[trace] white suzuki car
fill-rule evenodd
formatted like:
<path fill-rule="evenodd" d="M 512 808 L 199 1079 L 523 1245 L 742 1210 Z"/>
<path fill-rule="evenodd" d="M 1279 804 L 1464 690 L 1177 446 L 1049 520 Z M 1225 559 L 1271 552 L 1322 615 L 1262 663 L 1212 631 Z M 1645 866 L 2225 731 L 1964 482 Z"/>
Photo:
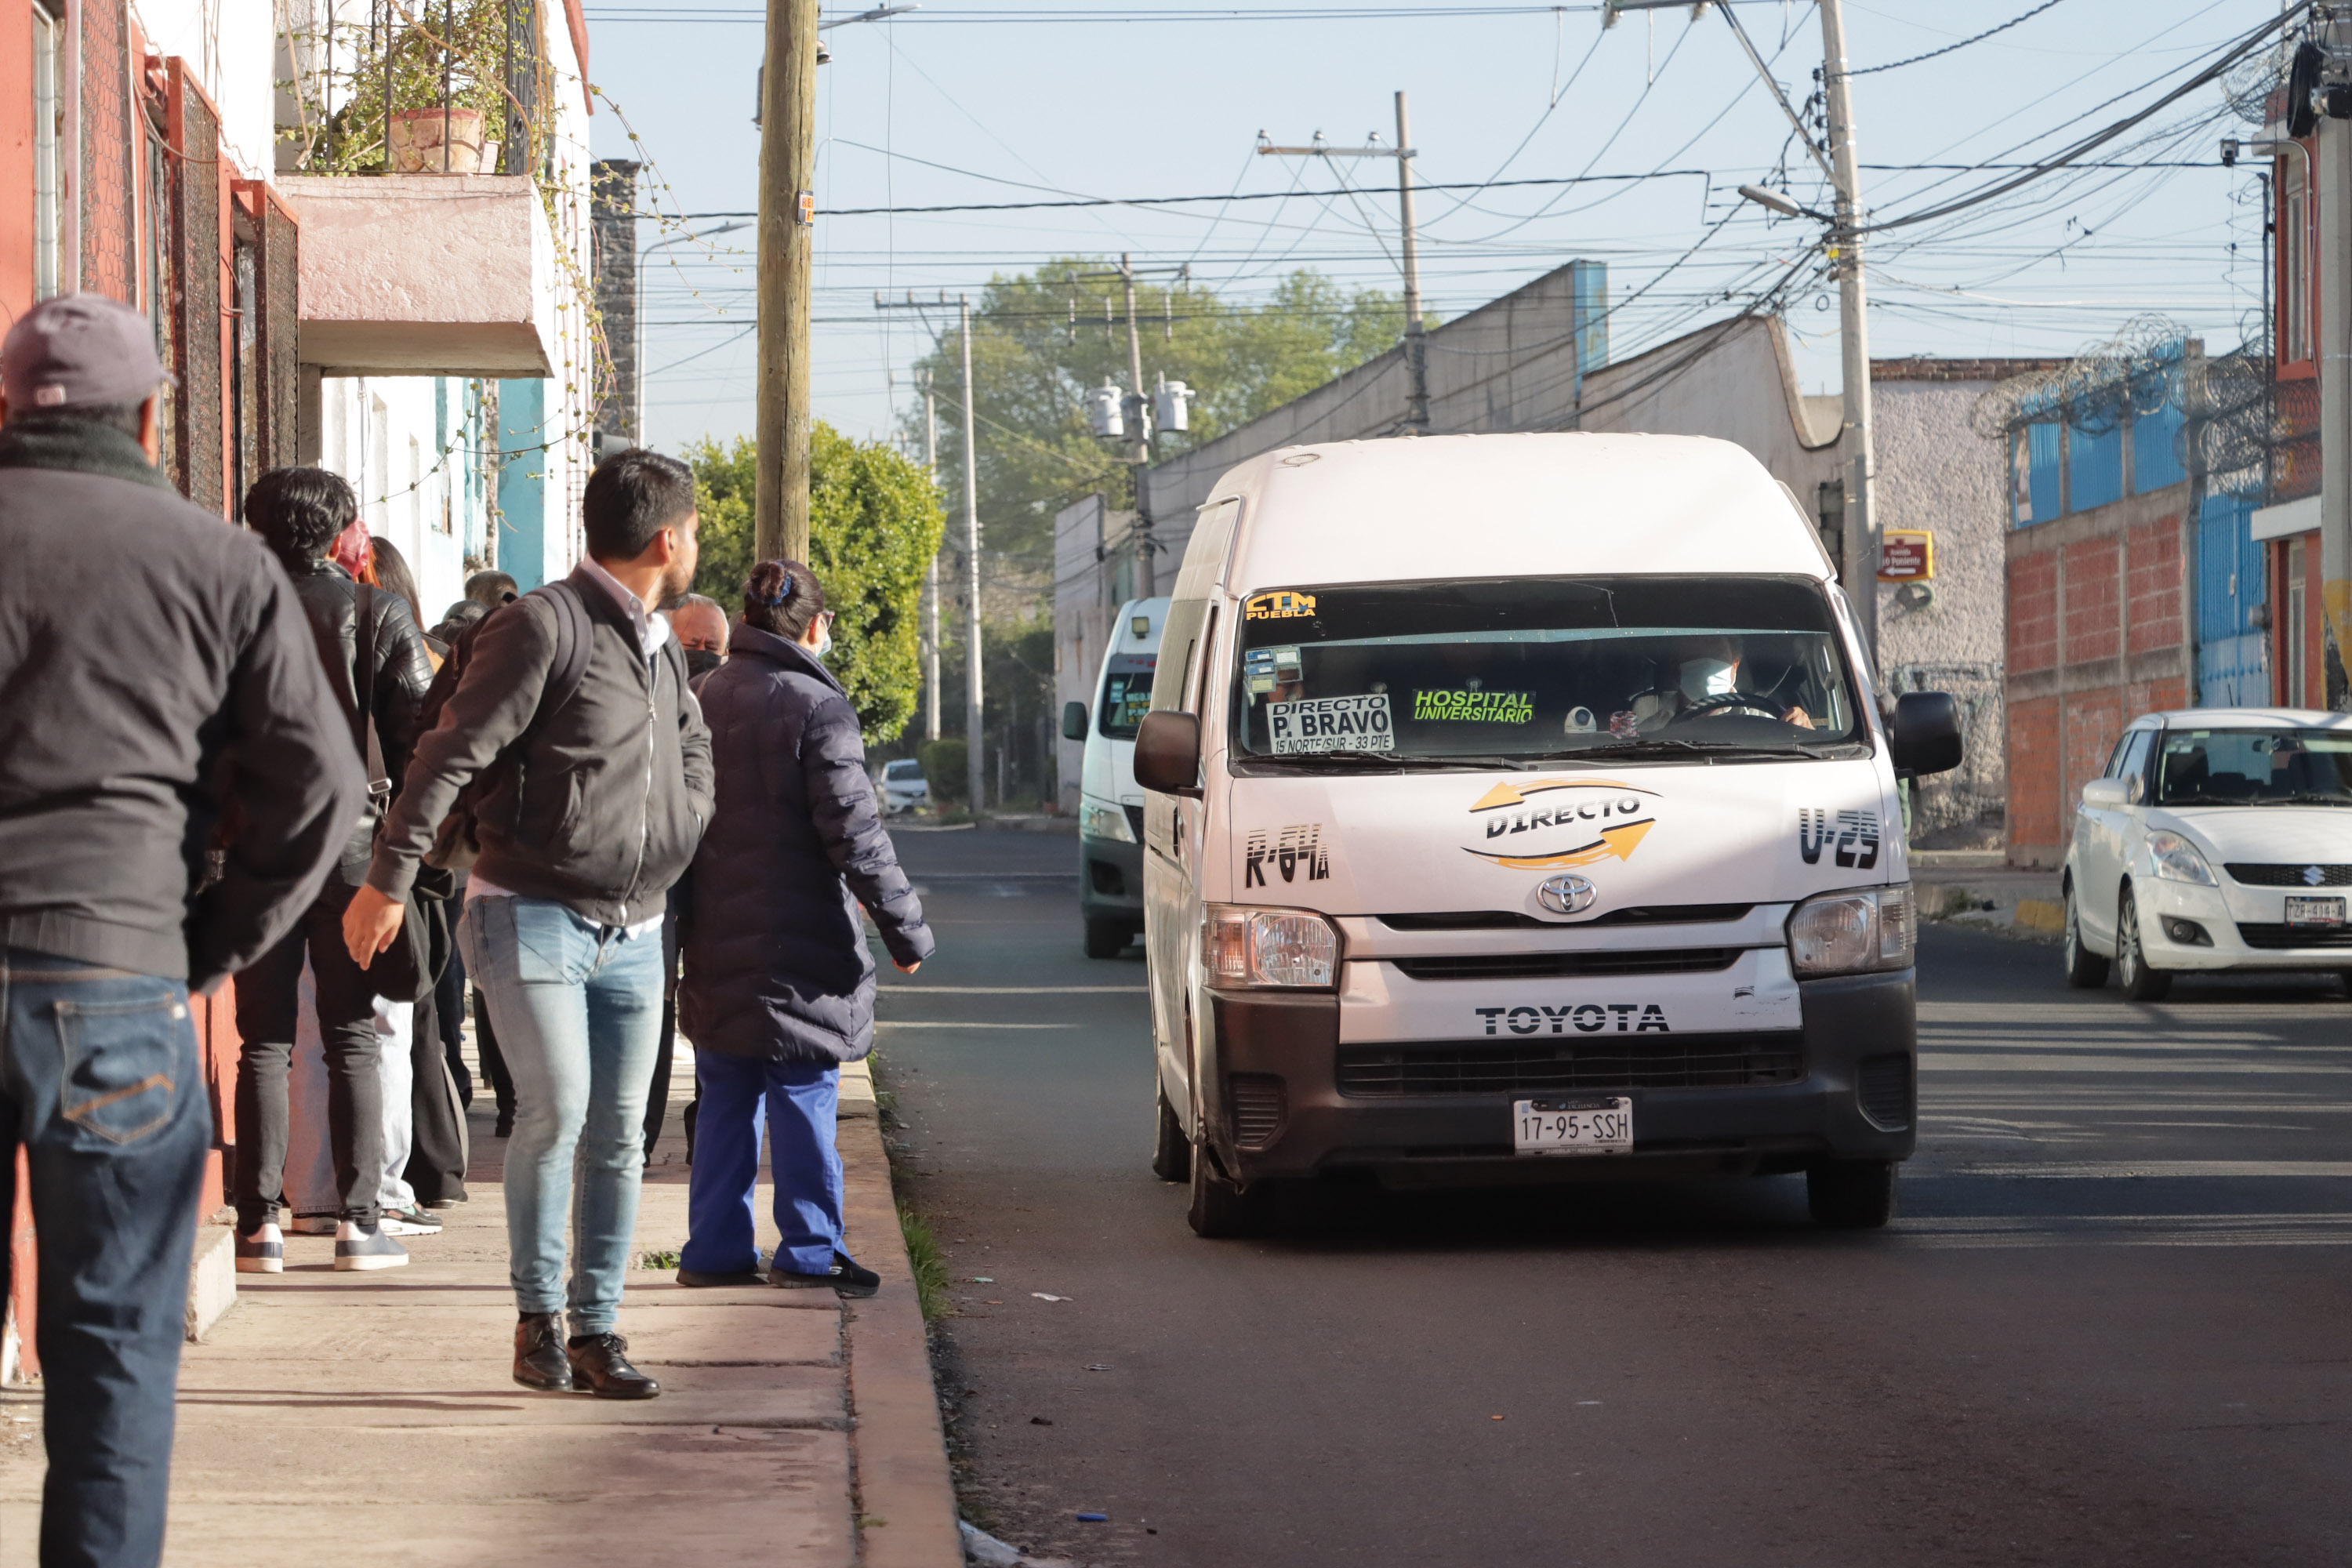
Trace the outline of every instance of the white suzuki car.
<path fill-rule="evenodd" d="M 926 807 L 929 805 L 929 786 L 919 761 L 913 759 L 898 759 L 885 763 L 882 775 L 880 795 L 885 815 L 896 815 Z"/>
<path fill-rule="evenodd" d="M 2352 715 L 2298 710 L 2207 709 L 2152 714 L 2137 719 L 2119 740 L 2104 775 L 2085 784 L 2065 866 L 2065 960 L 2070 984 L 2089 989 L 2104 986 L 2112 963 L 2122 988 L 2133 1000 L 2161 1000 L 2177 972 L 2332 969 L 2352 984 Z"/>

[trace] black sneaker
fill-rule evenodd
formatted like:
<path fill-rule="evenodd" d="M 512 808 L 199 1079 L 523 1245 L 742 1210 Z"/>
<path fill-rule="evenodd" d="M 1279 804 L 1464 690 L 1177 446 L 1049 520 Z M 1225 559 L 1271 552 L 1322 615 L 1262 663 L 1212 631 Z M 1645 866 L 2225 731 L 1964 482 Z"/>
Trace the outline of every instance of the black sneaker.
<path fill-rule="evenodd" d="M 527 1388 L 547 1392 L 570 1392 L 574 1387 L 570 1360 L 555 1313 L 528 1313 L 521 1316 L 515 1333 L 515 1353 L 512 1373 L 514 1382 Z"/>
<path fill-rule="evenodd" d="M 570 1362 L 573 1390 L 592 1393 L 597 1397 L 636 1400 L 655 1398 L 661 1393 L 657 1381 L 635 1368 L 625 1357 L 626 1340 L 614 1331 L 575 1337 L 567 1342 L 566 1354 Z"/>
<path fill-rule="evenodd" d="M 830 1269 L 821 1273 L 803 1273 L 785 1268 L 781 1259 L 771 1266 L 767 1278 L 770 1285 L 788 1289 L 831 1288 L 842 1298 L 869 1298 L 878 1293 L 879 1275 L 861 1266 L 843 1253 L 835 1249 Z"/>
<path fill-rule="evenodd" d="M 235 1237 L 235 1268 L 236 1272 L 278 1274 L 283 1271 L 284 1247 L 280 1227 L 273 1222 L 264 1222 L 250 1233 L 239 1231 Z"/>
<path fill-rule="evenodd" d="M 365 1226 L 347 1221 L 341 1225 L 336 1234 L 333 1267 L 336 1270 L 376 1270 L 404 1266 L 411 1260 L 405 1249 L 387 1234 L 382 1226 Z"/>

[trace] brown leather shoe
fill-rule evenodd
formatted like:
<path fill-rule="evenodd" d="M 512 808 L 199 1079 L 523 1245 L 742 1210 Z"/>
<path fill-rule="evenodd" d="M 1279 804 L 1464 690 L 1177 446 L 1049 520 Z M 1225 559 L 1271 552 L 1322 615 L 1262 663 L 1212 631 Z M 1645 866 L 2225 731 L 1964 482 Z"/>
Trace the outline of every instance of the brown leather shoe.
<path fill-rule="evenodd" d="M 572 1338 L 565 1347 L 572 1372 L 572 1387 L 601 1397 L 615 1399 L 651 1399 L 660 1394 L 658 1382 L 635 1369 L 625 1357 L 626 1340 L 617 1333 L 607 1332 Z"/>
<path fill-rule="evenodd" d="M 519 1321 L 515 1337 L 514 1381 L 527 1388 L 548 1392 L 570 1392 L 574 1386 L 571 1364 L 555 1313 L 526 1313 Z"/>

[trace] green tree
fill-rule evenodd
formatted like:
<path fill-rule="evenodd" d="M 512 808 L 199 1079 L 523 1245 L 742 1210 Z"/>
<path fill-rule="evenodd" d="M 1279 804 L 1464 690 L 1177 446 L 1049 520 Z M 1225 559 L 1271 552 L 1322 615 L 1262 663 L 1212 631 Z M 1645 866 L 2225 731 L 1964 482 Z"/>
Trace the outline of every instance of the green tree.
<path fill-rule="evenodd" d="M 1081 402 L 1087 388 L 1129 379 L 1121 286 L 1103 258 L 1079 257 L 1052 262 L 1028 275 L 993 279 L 975 305 L 972 341 L 980 510 L 986 552 L 1037 571 L 1051 567 L 1051 516 L 1071 500 L 1097 489 L 1130 505 L 1132 477 L 1116 451 L 1089 434 Z M 1247 422 L 1393 346 L 1403 332 L 1403 310 L 1397 297 L 1370 289 L 1350 292 L 1319 274 L 1301 269 L 1281 279 L 1270 299 L 1253 304 L 1228 303 L 1200 284 L 1139 279 L 1137 299 L 1146 391 L 1160 375 L 1195 390 L 1188 433 L 1162 433 L 1159 450 L 1172 454 Z M 950 316 L 937 349 L 919 363 L 933 378 L 940 416 L 940 487 L 949 497 L 961 496 L 961 345 Z M 919 424 L 907 431 L 920 449 Z"/>
<path fill-rule="evenodd" d="M 921 468 L 885 442 L 856 442 L 819 421 L 813 431 L 810 567 L 815 572 L 836 616 L 828 667 L 848 692 L 869 744 L 895 740 L 916 711 L 919 692 L 918 609 L 925 569 L 940 542 L 944 522 L 938 492 Z M 724 445 L 708 438 L 690 445 L 684 455 L 697 479 L 700 557 L 693 587 L 734 613 L 752 565 L 755 448 L 748 438 Z"/>

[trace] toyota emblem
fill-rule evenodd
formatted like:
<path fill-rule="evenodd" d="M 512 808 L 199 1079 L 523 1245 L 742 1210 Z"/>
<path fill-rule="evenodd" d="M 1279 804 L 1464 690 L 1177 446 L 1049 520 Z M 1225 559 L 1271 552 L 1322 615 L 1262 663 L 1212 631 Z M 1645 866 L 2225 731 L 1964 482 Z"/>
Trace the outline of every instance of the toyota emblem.
<path fill-rule="evenodd" d="M 1576 914 L 1589 909 L 1597 899 L 1597 888 L 1589 879 L 1578 874 L 1559 874 L 1548 878 L 1539 884 L 1537 892 L 1537 900 L 1545 909 L 1559 914 Z"/>

